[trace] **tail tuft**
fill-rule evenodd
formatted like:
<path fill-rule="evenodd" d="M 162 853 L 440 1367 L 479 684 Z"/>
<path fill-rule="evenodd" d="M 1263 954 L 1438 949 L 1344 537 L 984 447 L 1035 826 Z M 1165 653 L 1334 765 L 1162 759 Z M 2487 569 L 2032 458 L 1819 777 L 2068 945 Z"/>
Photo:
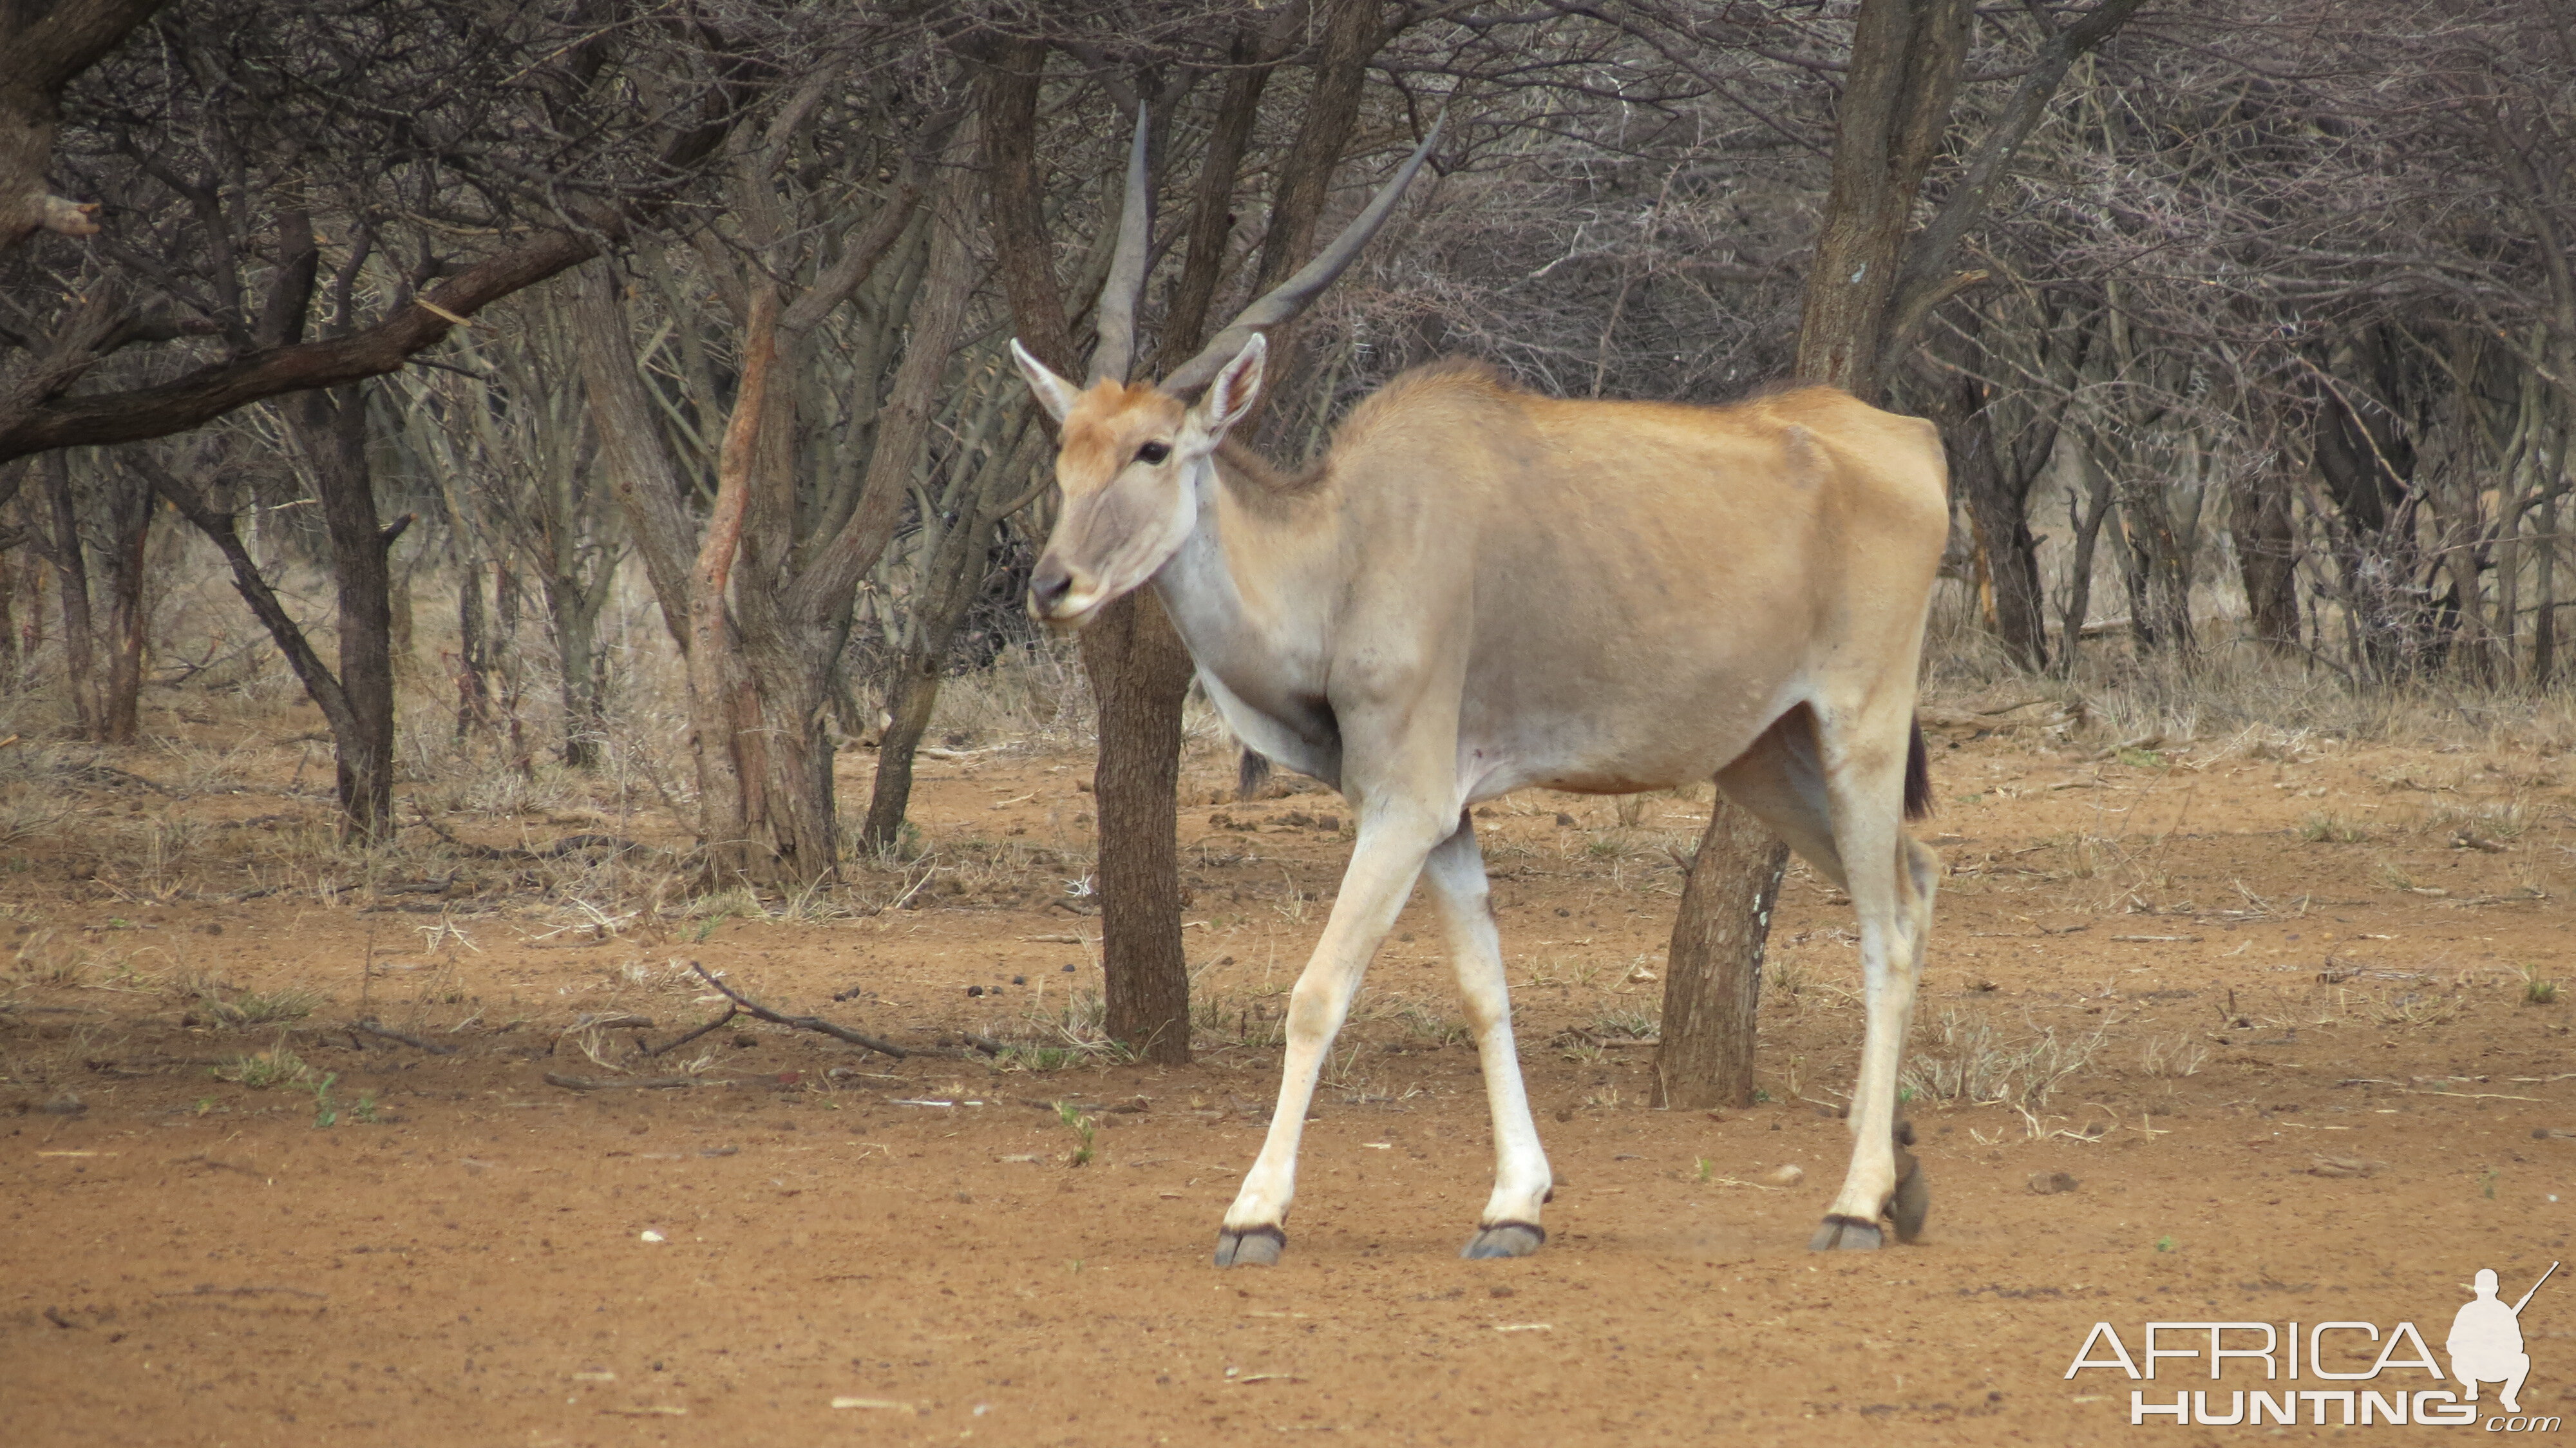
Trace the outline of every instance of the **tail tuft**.
<path fill-rule="evenodd" d="M 1239 761 L 1237 799 L 1243 801 L 1251 800 L 1267 783 L 1271 775 L 1272 765 L 1266 757 L 1247 747 L 1242 750 Z"/>
<path fill-rule="evenodd" d="M 1933 810 L 1934 800 L 1929 775 L 1926 743 L 1918 719 L 1911 727 L 1907 758 L 1904 791 L 1904 816 L 1909 820 L 1918 820 L 1929 816 Z"/>

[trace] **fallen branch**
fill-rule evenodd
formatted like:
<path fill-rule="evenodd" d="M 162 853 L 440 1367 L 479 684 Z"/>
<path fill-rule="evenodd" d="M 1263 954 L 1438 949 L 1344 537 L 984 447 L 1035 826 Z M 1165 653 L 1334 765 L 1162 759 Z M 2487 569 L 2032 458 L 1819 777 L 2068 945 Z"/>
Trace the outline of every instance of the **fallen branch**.
<path fill-rule="evenodd" d="M 616 836 L 592 833 L 565 836 L 537 849 L 490 847 L 462 840 L 432 817 L 426 809 L 415 802 L 417 822 L 454 850 L 478 859 L 519 863 L 529 863 L 560 859 L 590 849 L 606 849 L 618 854 L 647 852 L 652 847 Z"/>
<path fill-rule="evenodd" d="M 373 1018 L 352 1023 L 351 1030 L 393 1041 L 439 1056 L 456 1054 L 458 1047 L 438 1044 L 415 1036 L 383 1027 Z"/>
<path fill-rule="evenodd" d="M 250 1296 L 270 1294 L 280 1294 L 315 1300 L 325 1300 L 329 1294 L 287 1286 L 243 1286 L 223 1288 L 208 1284 L 201 1284 L 189 1292 L 161 1292 L 153 1295 L 160 1298 L 222 1296 Z"/>
<path fill-rule="evenodd" d="M 904 1059 L 918 1052 L 811 1016 L 790 1017 L 747 998 L 706 970 L 700 962 L 692 960 L 689 966 L 708 984 L 755 1018 L 796 1029 L 810 1030 L 898 1059 Z"/>
<path fill-rule="evenodd" d="M 628 1079 L 611 1079 L 580 1077 L 547 1071 L 542 1078 L 548 1084 L 575 1091 L 589 1091 L 607 1089 L 661 1089 L 684 1088 L 702 1083 L 697 1078 L 684 1076 Z"/>
<path fill-rule="evenodd" d="M 655 1057 L 684 1045 L 720 1028 L 730 1022 L 739 1012 L 739 1007 L 729 1004 L 726 1012 L 721 1016 L 661 1046 L 644 1048 L 641 1054 L 648 1058 Z"/>

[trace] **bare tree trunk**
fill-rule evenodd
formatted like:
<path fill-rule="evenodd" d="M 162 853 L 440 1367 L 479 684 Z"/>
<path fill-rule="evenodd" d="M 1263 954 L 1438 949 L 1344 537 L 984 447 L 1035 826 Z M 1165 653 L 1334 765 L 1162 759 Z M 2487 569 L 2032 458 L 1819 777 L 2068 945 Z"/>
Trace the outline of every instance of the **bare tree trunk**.
<path fill-rule="evenodd" d="M 564 716 L 560 756 L 567 768 L 596 769 L 605 737 L 602 662 L 596 643 L 597 622 L 616 569 L 605 561 L 589 587 L 581 580 L 549 572 L 542 581 L 558 653 L 558 679 Z"/>
<path fill-rule="evenodd" d="M 1863 0 L 1855 25 L 1847 81 L 1840 99 L 1829 196 L 1810 269 L 1800 324 L 1797 373 L 1801 380 L 1834 384 L 1871 403 L 1881 400 L 1891 303 L 1916 197 L 1945 131 L 1966 51 L 1970 0 Z"/>
<path fill-rule="evenodd" d="M 469 553 L 459 562 L 458 593 L 459 642 L 454 681 L 458 695 L 454 729 L 455 741 L 462 746 L 476 728 L 490 728 L 492 717 L 488 676 L 490 643 L 482 596 L 484 561 Z"/>
<path fill-rule="evenodd" d="M 2194 656 L 2195 642 L 2189 606 L 2189 561 L 2182 530 L 2171 507 L 2171 477 L 2153 474 L 2132 460 L 2121 470 L 2125 481 L 2117 486 L 2120 508 L 2119 556 L 2130 600 L 2131 634 L 2138 651 L 2188 663 Z"/>
<path fill-rule="evenodd" d="M 916 752 L 934 713 L 955 632 L 972 606 L 984 570 L 982 564 L 991 526 L 975 526 L 979 520 L 971 516 L 952 523 L 950 537 L 924 578 L 923 587 L 940 587 L 939 597 L 919 600 L 915 635 L 892 667 L 886 707 L 889 720 L 879 741 L 878 763 L 861 846 L 877 853 L 896 846 L 908 808 Z"/>
<path fill-rule="evenodd" d="M 73 701 L 77 727 L 84 740 L 100 738 L 95 642 L 85 551 L 73 498 L 68 456 L 58 451 L 42 458 L 50 526 L 46 555 L 57 576 L 67 682 Z"/>
<path fill-rule="evenodd" d="M 1378 0 L 1314 0 L 1322 41 L 1307 105 L 1295 140 L 1282 157 L 1254 290 L 1256 295 L 1282 283 L 1311 254 L 1333 179 L 1357 122 L 1368 64 L 1396 33 L 1385 21 L 1386 7 Z M 1281 456 L 1298 421 L 1293 408 L 1268 406 L 1273 399 L 1292 399 L 1304 393 L 1310 349 L 1303 340 L 1305 329 L 1291 323 L 1268 333 L 1270 356 L 1265 371 L 1269 380 L 1239 436 L 1259 436 Z M 1318 409 L 1330 409 L 1329 396 L 1315 399 Z"/>
<path fill-rule="evenodd" d="M 923 641 L 901 653 L 892 669 L 886 707 L 887 721 L 878 741 L 878 761 L 871 789 L 870 807 L 861 828 L 860 849 L 881 856 L 898 848 L 907 813 L 917 751 L 936 706 L 940 673 L 945 668 L 945 649 L 933 653 Z"/>
<path fill-rule="evenodd" d="M 328 721 L 335 738 L 355 736 L 359 731 L 346 696 L 337 680 L 263 577 L 236 530 L 233 516 L 215 511 L 200 495 L 169 473 L 147 462 L 143 464 L 157 491 L 219 548 L 232 572 L 236 590 L 267 631 Z"/>
<path fill-rule="evenodd" d="M 1672 939 L 1655 1064 L 1655 1106 L 1669 1110 L 1749 1105 L 1754 1100 L 1758 1005 L 1769 923 L 1782 878 L 1786 851 L 1760 822 L 1719 795 L 1699 851 L 1713 863 L 1751 859 L 1763 869 L 1691 869 Z"/>
<path fill-rule="evenodd" d="M 1141 591 L 1113 605 L 1083 632 L 1079 649 L 1098 704 L 1098 883 L 1103 905 L 1103 950 L 1109 1033 L 1152 1061 L 1177 1063 L 1189 1060 L 1187 973 L 1179 930 L 1176 798 L 1180 711 L 1191 669 L 1186 650 L 1156 601 Z M 983 81 L 983 132 L 989 156 L 996 252 L 1019 340 L 1052 369 L 1075 371 L 1075 346 L 1042 226 L 1042 191 L 1030 147 L 1044 48 L 1035 42 L 1007 42 L 995 49 Z"/>
<path fill-rule="evenodd" d="M 2553 400 L 2549 405 L 2551 420 L 2546 426 L 2536 525 L 2538 544 L 2535 573 L 2536 607 L 2532 634 L 2530 680 L 2535 691 L 2546 691 L 2556 680 L 2559 648 L 2558 605 L 2555 594 L 2557 568 L 2559 499 L 2567 490 L 2564 474 L 2571 428 L 2564 401 Z"/>
<path fill-rule="evenodd" d="M 1209 310 L 1222 275 L 1234 219 L 1234 192 L 1238 172 L 1258 118 L 1260 98 L 1273 72 L 1278 50 L 1249 27 L 1239 30 L 1228 55 L 1232 65 L 1201 163 L 1182 272 L 1174 290 L 1154 365 L 1157 376 L 1178 366 L 1202 344 Z"/>
<path fill-rule="evenodd" d="M 2073 451 L 2087 486 L 2080 513 L 2076 499 L 2069 497 L 2070 521 L 2075 535 L 2069 572 L 2069 588 L 2061 616 L 2061 630 L 2057 662 L 2060 675 L 2071 675 L 2080 654 L 2082 632 L 2089 614 L 2092 582 L 2100 532 L 2114 505 L 2111 479 L 2086 449 L 2078 447 Z"/>
<path fill-rule="evenodd" d="M 1190 657 L 1152 591 L 1140 589 L 1106 609 L 1082 634 L 1082 657 L 1098 703 L 1100 744 L 1095 776 L 1108 1034 L 1151 1062 L 1176 1065 L 1190 1060 L 1188 974 L 1182 946 L 1177 860 L 1177 781 L 1182 709 L 1192 671 Z"/>
<path fill-rule="evenodd" d="M 2296 651 L 2301 641 L 2296 580 L 2298 549 L 2289 472 L 2277 467 L 2248 473 L 2237 486 L 2230 513 L 2232 538 L 2255 639 L 2275 651 Z"/>
<path fill-rule="evenodd" d="M 149 483 L 132 470 L 110 466 L 101 471 L 111 538 L 106 556 L 106 638 L 109 663 L 99 691 L 99 740 L 112 745 L 132 745 L 139 738 L 139 712 L 148 619 L 146 554 L 156 503 Z"/>
<path fill-rule="evenodd" d="M 989 458 L 960 492 L 951 517 L 934 521 L 941 530 L 917 579 L 911 635 L 891 671 L 886 708 L 890 720 L 879 740 L 878 763 L 862 837 L 863 848 L 879 853 L 896 846 L 907 813 L 916 751 L 933 715 L 956 633 L 973 607 L 987 573 L 987 554 L 1007 500 L 999 497 L 1027 476 L 1036 447 L 1046 435 L 1031 422 L 1023 421 L 1019 441 Z"/>
<path fill-rule="evenodd" d="M 533 754 L 527 742 L 524 713 L 523 659 L 516 645 L 522 596 L 516 569 L 507 550 L 494 561 L 493 616 L 493 639 L 488 661 L 497 687 L 495 700 L 499 729 L 508 765 L 524 779 L 534 779 Z M 407 606 L 396 607 L 397 659 L 408 655 Z M 395 595 L 399 606 L 407 596 L 398 589 Z"/>
<path fill-rule="evenodd" d="M 2026 523 L 2026 500 L 2007 485 L 1993 420 L 1986 407 L 1981 384 L 1963 374 L 1951 392 L 1950 405 L 1941 409 L 1954 489 L 1964 502 L 1986 587 L 1985 601 L 1991 626 L 2015 664 L 2035 672 L 2047 668 L 2047 648 L 2044 599 L 2036 558 L 2036 543 Z"/>
<path fill-rule="evenodd" d="M 16 618 L 17 594 L 22 573 L 33 575 L 33 569 L 23 569 L 17 560 L 14 544 L 0 544 L 0 692 L 15 691 L 21 679 L 22 659 L 20 639 Z M 5 536 L 9 530 L 0 525 L 0 536 Z"/>
<path fill-rule="evenodd" d="M 388 528 L 379 524 L 366 445 L 366 400 L 362 387 L 298 393 L 288 407 L 307 448 L 328 532 L 335 584 L 340 653 L 337 677 L 346 701 L 345 719 L 334 719 L 338 790 L 346 830 L 369 841 L 389 838 L 395 826 L 392 797 L 395 731 L 390 548 L 411 520 L 408 515 Z"/>

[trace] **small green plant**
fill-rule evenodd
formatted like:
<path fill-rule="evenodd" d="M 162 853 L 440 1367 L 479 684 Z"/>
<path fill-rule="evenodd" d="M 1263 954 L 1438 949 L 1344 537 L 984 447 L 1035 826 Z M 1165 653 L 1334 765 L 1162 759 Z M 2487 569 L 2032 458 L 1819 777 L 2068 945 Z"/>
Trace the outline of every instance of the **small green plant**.
<path fill-rule="evenodd" d="M 2154 1250 L 2160 1253 L 2169 1253 L 2175 1250 L 2176 1240 L 2171 1234 L 2159 1237 L 2153 1244 Z"/>
<path fill-rule="evenodd" d="M 1094 1157 L 1095 1119 L 1083 1113 L 1075 1103 L 1060 1101 L 1054 1104 L 1060 1121 L 1076 1134 L 1078 1145 L 1070 1160 L 1074 1167 L 1086 1166 Z"/>
<path fill-rule="evenodd" d="M 337 1124 L 340 1115 L 331 1089 L 336 1080 L 336 1073 L 322 1075 L 319 1079 L 294 1083 L 294 1089 L 309 1091 L 315 1098 L 314 1129 L 329 1129 Z"/>
<path fill-rule="evenodd" d="M 2118 751 L 2118 761 L 2125 766 L 2144 769 L 2163 769 L 2167 763 L 2159 752 L 2150 749 L 2123 747 Z"/>
<path fill-rule="evenodd" d="M 1757 1087 L 1753 1094 L 1755 1104 L 1768 1104 L 1775 1099 L 1766 1089 Z"/>
<path fill-rule="evenodd" d="M 2537 1006 L 2549 1006 L 2559 1002 L 2561 995 L 2561 982 L 2541 977 L 2536 968 L 2525 967 L 2522 973 L 2525 983 L 2523 997 L 2526 1004 Z"/>
<path fill-rule="evenodd" d="M 364 1124 L 381 1124 L 378 1101 L 374 1093 L 362 1093 L 351 1114 L 354 1120 Z"/>
<path fill-rule="evenodd" d="M 2348 844 L 2359 843 L 2367 838 L 2367 832 L 2357 825 L 2329 813 L 2311 812 L 2304 819 L 2299 829 L 2300 838 L 2306 842 Z"/>
<path fill-rule="evenodd" d="M 1080 1053 L 1072 1047 L 1015 1044 L 1006 1047 L 994 1063 L 997 1069 L 1039 1072 L 1060 1070 L 1076 1061 Z"/>
<path fill-rule="evenodd" d="M 2497 1196 L 2497 1189 L 2501 1174 L 2495 1169 L 2489 1166 L 2481 1176 L 2482 1195 L 2489 1200 L 2494 1200 Z"/>
<path fill-rule="evenodd" d="M 1695 1169 L 1697 1181 L 1706 1182 L 1713 1180 L 1713 1170 L 1711 1160 L 1705 1157 L 1696 1159 Z"/>

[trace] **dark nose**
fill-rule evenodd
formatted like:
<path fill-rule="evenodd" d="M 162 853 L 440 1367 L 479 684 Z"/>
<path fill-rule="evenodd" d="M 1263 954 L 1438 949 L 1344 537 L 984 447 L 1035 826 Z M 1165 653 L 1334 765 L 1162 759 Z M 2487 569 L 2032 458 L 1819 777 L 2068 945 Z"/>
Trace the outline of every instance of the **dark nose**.
<path fill-rule="evenodd" d="M 1050 617 L 1072 588 L 1073 581 L 1070 569 L 1059 560 L 1048 558 L 1041 560 L 1033 576 L 1030 589 L 1030 604 L 1032 613 L 1041 618 Z"/>

